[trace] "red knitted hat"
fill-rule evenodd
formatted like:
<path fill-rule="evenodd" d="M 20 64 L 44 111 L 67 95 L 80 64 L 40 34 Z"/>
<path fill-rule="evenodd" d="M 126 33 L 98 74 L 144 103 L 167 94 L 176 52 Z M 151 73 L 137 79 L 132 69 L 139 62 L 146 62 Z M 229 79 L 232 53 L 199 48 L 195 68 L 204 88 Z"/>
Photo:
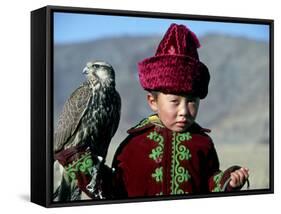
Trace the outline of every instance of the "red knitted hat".
<path fill-rule="evenodd" d="M 203 63 L 199 61 L 197 50 L 200 46 L 199 40 L 193 32 L 183 25 L 171 24 L 159 45 L 154 57 L 148 58 L 138 63 L 140 83 L 144 89 L 149 90 L 160 91 L 165 93 L 182 94 L 191 94 L 200 97 L 201 100 L 207 96 L 210 77 L 208 69 Z"/>

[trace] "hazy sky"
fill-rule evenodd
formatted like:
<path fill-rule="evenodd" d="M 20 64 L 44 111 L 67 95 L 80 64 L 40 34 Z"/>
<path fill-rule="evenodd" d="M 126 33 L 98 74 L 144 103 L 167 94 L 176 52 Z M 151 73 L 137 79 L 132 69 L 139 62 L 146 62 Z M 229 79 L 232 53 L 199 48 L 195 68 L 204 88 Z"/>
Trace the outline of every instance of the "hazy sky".
<path fill-rule="evenodd" d="M 147 18 L 131 17 L 119 16 L 97 15 L 90 14 L 68 13 L 54 12 L 54 39 L 55 43 L 68 43 L 84 41 L 107 37 L 113 37 L 127 35 L 135 36 L 140 35 L 149 35 L 154 34 L 163 35 L 169 27 L 171 23 L 183 24 L 189 27 L 199 37 L 209 33 L 218 33 L 236 36 L 241 36 L 253 39 L 265 41 L 269 41 L 269 25 L 259 24 L 245 24 L 239 23 L 219 22 L 193 21 L 169 19 Z"/>

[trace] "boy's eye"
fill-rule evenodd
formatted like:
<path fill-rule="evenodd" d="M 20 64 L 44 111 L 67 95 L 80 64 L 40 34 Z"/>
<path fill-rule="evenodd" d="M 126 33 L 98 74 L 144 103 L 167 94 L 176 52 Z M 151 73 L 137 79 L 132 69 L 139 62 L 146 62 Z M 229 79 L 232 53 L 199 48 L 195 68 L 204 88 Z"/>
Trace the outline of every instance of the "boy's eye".
<path fill-rule="evenodd" d="M 171 103 L 176 104 L 179 102 L 177 99 L 174 99 L 170 100 Z"/>
<path fill-rule="evenodd" d="M 188 101 L 186 102 L 194 103 L 198 100 L 195 98 L 190 98 L 186 100 Z"/>

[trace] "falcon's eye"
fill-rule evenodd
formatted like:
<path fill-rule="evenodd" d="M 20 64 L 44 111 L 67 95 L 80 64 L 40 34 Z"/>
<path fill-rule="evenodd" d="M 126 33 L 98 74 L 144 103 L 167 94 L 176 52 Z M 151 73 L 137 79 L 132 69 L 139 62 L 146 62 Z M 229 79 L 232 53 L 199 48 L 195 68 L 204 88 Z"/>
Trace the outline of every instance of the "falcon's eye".
<path fill-rule="evenodd" d="M 98 64 L 93 64 L 92 67 L 97 69 L 98 68 L 101 66 Z"/>

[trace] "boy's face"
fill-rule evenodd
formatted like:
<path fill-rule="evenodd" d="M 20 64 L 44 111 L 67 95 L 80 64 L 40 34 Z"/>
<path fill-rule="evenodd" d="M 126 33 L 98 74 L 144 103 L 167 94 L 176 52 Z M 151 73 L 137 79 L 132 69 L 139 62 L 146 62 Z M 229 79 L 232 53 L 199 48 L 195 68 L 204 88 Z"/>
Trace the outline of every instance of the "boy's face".
<path fill-rule="evenodd" d="M 157 97 L 153 96 L 150 92 L 147 96 L 148 103 L 152 110 L 157 113 L 160 119 L 164 126 L 173 131 L 178 132 L 182 132 L 186 130 L 190 126 L 191 126 L 195 119 L 198 111 L 200 99 L 198 97 L 188 96 L 189 95 L 183 96 L 171 94 L 166 94 L 159 92 Z"/>

